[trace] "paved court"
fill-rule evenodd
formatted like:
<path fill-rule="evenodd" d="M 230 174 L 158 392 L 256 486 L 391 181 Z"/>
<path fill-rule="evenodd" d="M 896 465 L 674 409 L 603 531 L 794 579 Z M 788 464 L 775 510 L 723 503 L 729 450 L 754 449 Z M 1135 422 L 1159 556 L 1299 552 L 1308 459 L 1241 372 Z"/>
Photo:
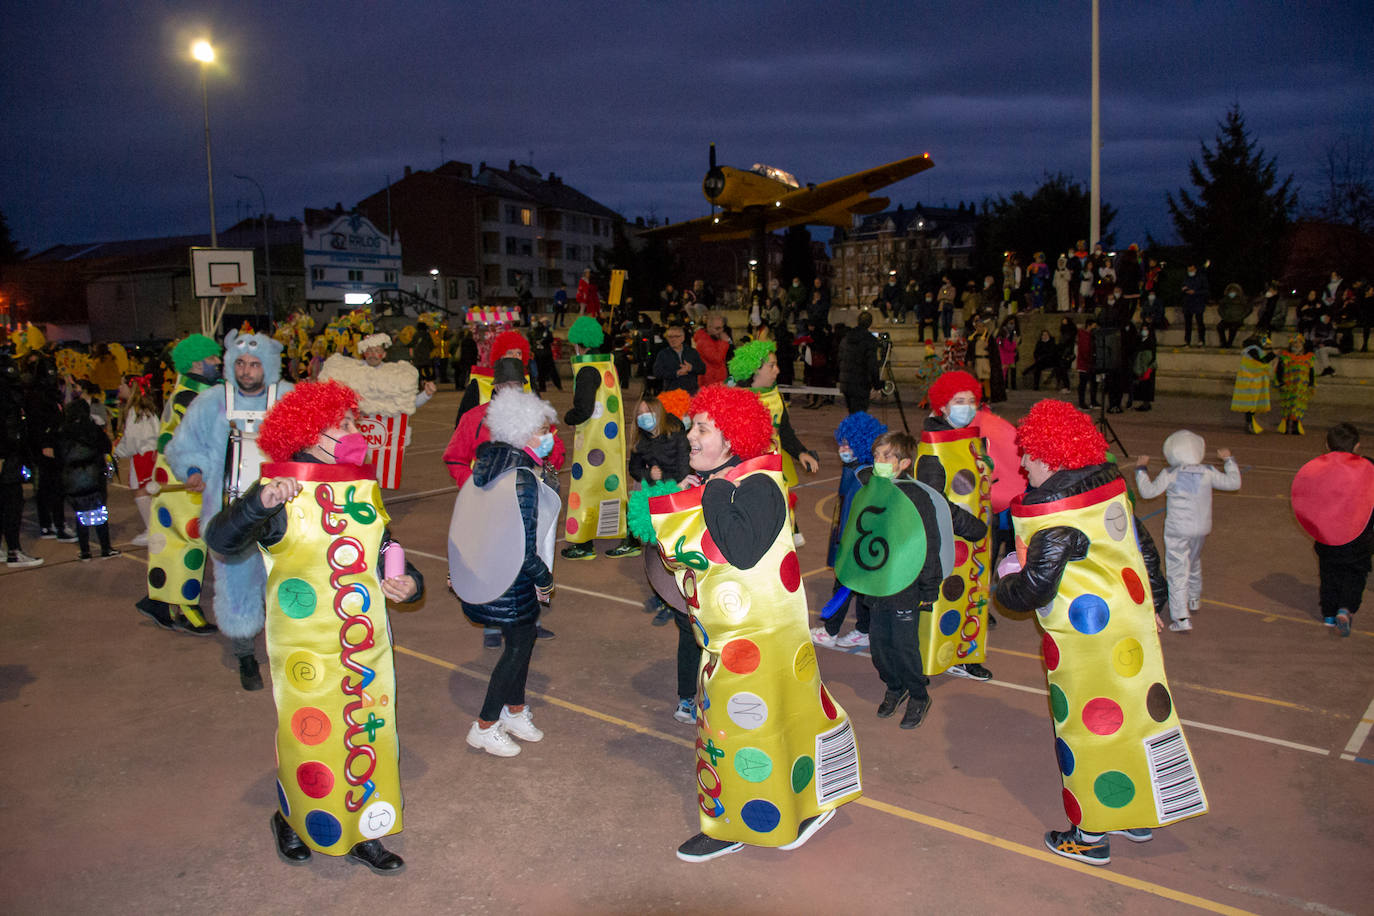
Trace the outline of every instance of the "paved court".
<path fill-rule="evenodd" d="M 864 795 L 794 853 L 755 848 L 703 865 L 678 862 L 672 851 L 696 829 L 691 728 L 673 721 L 675 628 L 653 628 L 639 606 L 647 593 L 640 560 L 559 561 L 550 626 L 558 636 L 537 646 L 529 681 L 537 721 L 548 737 L 513 759 L 495 759 L 462 743 L 495 659 L 444 589 L 444 547 L 453 494 L 439 461 L 458 399 L 450 390 L 418 413 L 402 489 L 388 499 L 393 530 L 427 578 L 430 594 L 416 610 L 393 611 L 407 829 L 387 842 L 408 861 L 405 874 L 390 879 L 318 854 L 307 867 L 289 868 L 274 853 L 267 821 L 275 803 L 272 694 L 243 692 L 225 643 L 161 631 L 132 609 L 142 587 L 142 550 L 108 561 L 75 562 L 76 546 L 25 538 L 25 548 L 49 561 L 38 569 L 0 573 L 0 711 L 7 735 L 1 889 L 9 912 L 264 912 L 645 913 L 1183 912 L 1374 913 L 1374 741 L 1374 607 L 1357 617 L 1355 636 L 1339 640 L 1316 616 L 1316 560 L 1285 499 L 1294 470 L 1324 449 L 1322 434 L 1337 412 L 1313 412 L 1306 437 L 1246 436 L 1221 399 L 1173 398 L 1150 413 L 1110 417 L 1127 450 L 1158 456 L 1163 437 L 1183 424 L 1235 451 L 1245 479 L 1241 492 L 1215 496 L 1215 527 L 1204 552 L 1204 599 L 1192 636 L 1163 633 L 1168 672 L 1211 803 L 1212 813 L 1159 831 L 1147 845 L 1114 841 L 1112 866 L 1093 869 L 1052 855 L 1040 843 L 1044 829 L 1065 825 L 1035 625 L 1005 619 L 990 640 L 991 683 L 936 677 L 931 714 L 914 733 L 873 715 L 883 690 L 866 655 L 820 650 L 822 677 L 855 722 L 863 761 Z M 809 542 L 799 552 L 814 616 L 831 586 L 823 549 L 838 471 L 830 435 L 842 408 L 792 413 L 802 439 L 822 453 L 822 469 L 799 489 L 799 517 Z M 110 507 L 117 542 L 137 532 L 128 493 L 114 491 Z M 1137 507 L 1158 540 L 1162 534 L 1163 498 Z M 999 412 L 1015 421 L 1031 403 L 1031 394 L 1016 391 Z"/>

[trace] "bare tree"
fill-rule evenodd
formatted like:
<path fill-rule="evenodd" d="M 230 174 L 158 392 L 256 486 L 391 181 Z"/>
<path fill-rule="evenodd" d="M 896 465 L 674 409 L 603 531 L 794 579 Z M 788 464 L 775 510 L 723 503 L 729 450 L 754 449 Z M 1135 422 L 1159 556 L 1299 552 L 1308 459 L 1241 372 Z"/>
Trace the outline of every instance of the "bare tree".
<path fill-rule="evenodd" d="M 1315 213 L 1322 220 L 1348 226 L 1363 232 L 1374 230 L 1374 151 L 1367 137 L 1355 137 L 1347 134 L 1341 136 L 1327 148 L 1324 170 L 1327 186 L 1325 193 L 1317 205 Z"/>

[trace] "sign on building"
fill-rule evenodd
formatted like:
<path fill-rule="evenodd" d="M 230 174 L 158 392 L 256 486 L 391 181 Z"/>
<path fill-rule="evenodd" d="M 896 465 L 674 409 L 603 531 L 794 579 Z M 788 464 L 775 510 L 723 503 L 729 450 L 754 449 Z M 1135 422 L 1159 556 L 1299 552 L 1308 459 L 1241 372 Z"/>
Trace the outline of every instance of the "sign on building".
<path fill-rule="evenodd" d="M 343 302 L 346 293 L 362 293 L 371 294 L 384 289 L 397 289 L 401 267 L 401 245 L 376 228 L 368 219 L 357 214 L 342 215 L 325 226 L 303 227 L 303 253 L 307 300 Z"/>

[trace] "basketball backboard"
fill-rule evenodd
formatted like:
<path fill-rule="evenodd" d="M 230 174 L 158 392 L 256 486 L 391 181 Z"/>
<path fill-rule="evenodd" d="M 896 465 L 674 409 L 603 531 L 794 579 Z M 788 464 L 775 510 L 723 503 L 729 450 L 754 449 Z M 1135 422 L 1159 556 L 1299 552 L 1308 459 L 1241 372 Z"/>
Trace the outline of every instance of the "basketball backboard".
<path fill-rule="evenodd" d="M 233 295 L 245 297 L 256 297 L 256 276 L 254 266 L 254 251 L 250 249 L 236 249 L 191 247 L 190 252 L 194 295 L 198 298 L 218 298 Z"/>

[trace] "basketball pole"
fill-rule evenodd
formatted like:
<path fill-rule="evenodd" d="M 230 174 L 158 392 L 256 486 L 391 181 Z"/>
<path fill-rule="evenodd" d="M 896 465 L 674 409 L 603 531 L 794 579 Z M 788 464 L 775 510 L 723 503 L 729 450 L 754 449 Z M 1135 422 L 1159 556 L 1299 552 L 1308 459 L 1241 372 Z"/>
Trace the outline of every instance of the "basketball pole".
<path fill-rule="evenodd" d="M 1100 85 L 1099 0 L 1092 0 L 1091 73 L 1091 135 L 1089 252 L 1100 241 Z M 207 127 L 207 152 L 208 150 L 208 125 Z"/>

